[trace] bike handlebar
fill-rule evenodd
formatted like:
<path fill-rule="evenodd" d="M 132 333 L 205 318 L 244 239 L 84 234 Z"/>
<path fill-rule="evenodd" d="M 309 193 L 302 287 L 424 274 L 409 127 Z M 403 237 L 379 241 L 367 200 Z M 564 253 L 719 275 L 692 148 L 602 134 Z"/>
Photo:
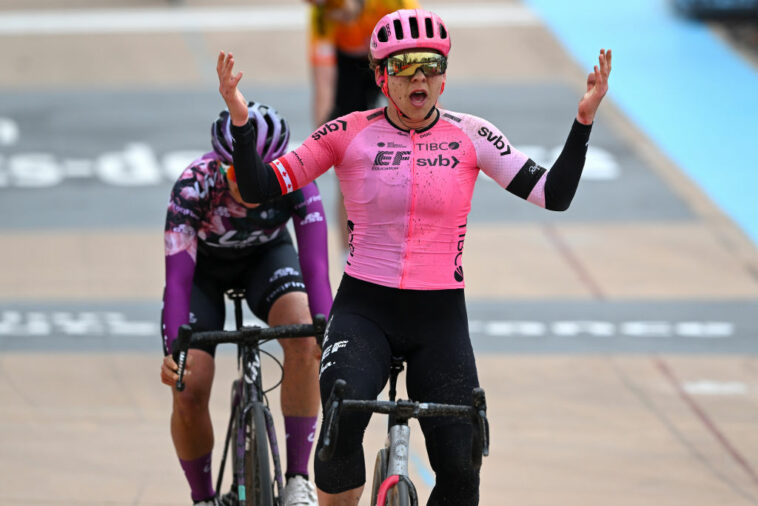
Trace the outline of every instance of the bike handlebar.
<path fill-rule="evenodd" d="M 177 370 L 179 377 L 176 383 L 177 390 L 181 391 L 185 388 L 184 378 L 187 354 L 190 344 L 220 344 L 224 343 L 253 344 L 272 339 L 313 337 L 318 338 L 324 334 L 326 323 L 326 319 L 323 315 L 319 314 L 313 318 L 313 324 L 298 324 L 269 327 L 243 327 L 239 330 L 201 331 L 193 331 L 189 325 L 182 325 L 179 329 L 177 337 L 172 346 L 172 355 L 178 366 Z"/>
<path fill-rule="evenodd" d="M 337 438 L 339 427 L 339 417 L 342 411 L 357 411 L 395 415 L 396 419 L 400 421 L 406 421 L 411 418 L 417 418 L 431 416 L 451 416 L 470 419 L 477 424 L 481 440 L 481 455 L 488 456 L 489 452 L 489 426 L 486 416 L 486 403 L 484 390 L 480 388 L 474 388 L 472 392 L 472 405 L 458 405 L 435 403 L 418 402 L 407 400 L 390 401 L 370 400 L 358 400 L 344 399 L 346 383 L 343 379 L 337 379 L 325 408 L 325 429 L 322 446 L 318 452 L 319 459 L 326 462 L 332 458 L 335 450 L 334 442 Z"/>

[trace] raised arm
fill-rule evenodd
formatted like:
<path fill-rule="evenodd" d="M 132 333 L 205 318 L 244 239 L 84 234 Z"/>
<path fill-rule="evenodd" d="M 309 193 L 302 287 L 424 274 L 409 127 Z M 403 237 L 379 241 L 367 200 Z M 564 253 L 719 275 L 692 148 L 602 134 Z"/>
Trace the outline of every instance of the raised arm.
<path fill-rule="evenodd" d="M 611 51 L 600 50 L 599 63 L 589 75 L 587 81 L 587 90 L 579 102 L 577 115 L 574 121 L 561 153 L 549 170 L 539 166 L 525 155 L 512 148 L 503 134 L 495 127 L 488 123 L 475 123 L 476 128 L 484 127 L 473 137 L 478 143 L 478 161 L 482 170 L 513 194 L 550 210 L 561 211 L 568 209 L 577 189 L 584 165 L 591 130 L 597 110 L 608 89 L 608 79 L 611 67 Z"/>
<path fill-rule="evenodd" d="M 230 113 L 231 123 L 231 130 L 234 140 L 233 159 L 237 181 L 241 197 L 248 203 L 258 203 L 282 195 L 282 191 L 276 175 L 270 165 L 263 162 L 256 149 L 256 132 L 248 116 L 248 103 L 238 87 L 243 72 L 234 73 L 234 58 L 231 53 L 226 54 L 221 50 L 217 62 L 217 72 L 219 80 L 219 91 L 227 106 Z"/>
<path fill-rule="evenodd" d="M 579 102 L 577 116 L 561 153 L 547 174 L 544 188 L 546 209 L 561 211 L 568 209 L 577 189 L 585 161 L 591 128 L 598 108 L 608 89 L 608 80 L 611 69 L 611 50 L 600 49 L 599 65 L 594 66 L 593 72 L 589 73 L 587 80 L 587 90 Z"/>
<path fill-rule="evenodd" d="M 233 73 L 234 67 L 234 57 L 232 53 L 225 54 L 222 50 L 218 55 L 217 64 L 217 72 L 219 80 L 219 91 L 227 106 L 230 113 L 232 125 L 242 127 L 248 122 L 248 108 L 247 101 L 237 86 L 243 75 L 241 71 L 236 74 Z"/>
<path fill-rule="evenodd" d="M 578 107 L 578 111 L 576 119 L 582 124 L 589 125 L 593 123 L 595 115 L 600 104 L 608 89 L 608 80 L 611 69 L 611 64 L 612 54 L 610 49 L 601 49 L 599 56 L 599 65 L 594 66 L 593 72 L 589 73 L 587 80 L 587 90 L 580 101 Z"/>

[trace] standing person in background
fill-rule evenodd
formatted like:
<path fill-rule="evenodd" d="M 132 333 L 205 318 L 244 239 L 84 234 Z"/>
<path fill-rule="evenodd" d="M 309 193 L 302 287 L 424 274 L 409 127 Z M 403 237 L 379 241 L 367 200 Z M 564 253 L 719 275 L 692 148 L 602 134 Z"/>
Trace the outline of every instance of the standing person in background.
<path fill-rule="evenodd" d="M 314 128 L 334 118 L 356 111 L 371 109 L 377 105 L 382 92 L 376 86 L 368 61 L 371 32 L 380 18 L 393 11 L 419 7 L 417 0 L 308 0 L 312 5 L 310 15 L 309 56 L 312 68 Z"/>
<path fill-rule="evenodd" d="M 369 67 L 369 45 L 372 29 L 382 17 L 397 10 L 419 8 L 417 0 L 308 0 L 312 5 L 310 15 L 309 54 L 312 71 L 314 128 L 350 112 L 367 110 L 376 107 L 382 91 L 375 85 L 373 73 Z M 336 206 L 341 241 L 340 245 L 343 250 L 347 249 L 349 232 L 342 194 L 338 190 Z"/>
<path fill-rule="evenodd" d="M 224 110 L 211 127 L 212 151 L 191 163 L 179 177 L 173 188 L 168 208 L 165 231 L 166 284 L 162 320 L 164 357 L 161 370 L 161 381 L 172 387 L 173 401 L 171 432 L 178 458 L 187 478 L 195 504 L 210 505 L 236 503 L 235 488 L 221 500 L 212 486 L 211 453 L 214 443 L 209 406 L 209 400 L 215 365 L 215 347 L 190 349 L 187 365 L 186 389 L 180 393 L 175 388 L 177 366 L 171 355 L 172 345 L 182 324 L 190 323 L 195 330 L 223 330 L 225 318 L 224 292 L 230 288 L 245 288 L 247 304 L 258 318 L 270 325 L 311 323 L 311 315 L 329 314 L 332 298 L 328 275 L 326 224 L 320 196 L 315 184 L 311 183 L 294 193 L 259 204 L 246 204 L 240 196 L 232 163 L 232 141 L 229 112 Z M 314 338 L 279 340 L 284 352 L 281 403 L 286 434 L 287 464 L 283 506 L 317 505 L 314 487 L 308 480 L 308 470 L 319 406 L 318 369 L 320 350 Z M 288 123 L 274 109 L 262 104 L 250 102 L 247 106 L 247 114 L 258 135 L 255 149 L 263 159 L 271 161 L 286 151 L 290 134 Z M 299 260 L 286 226 L 292 218 L 298 245 Z"/>
<path fill-rule="evenodd" d="M 320 375 L 322 404 L 327 402 L 336 379 L 346 379 L 345 399 L 375 399 L 387 383 L 392 355 L 406 358 L 406 388 L 411 400 L 466 405 L 479 382 L 468 326 L 461 259 L 474 186 L 481 170 L 511 194 L 551 211 L 567 210 L 579 185 L 595 115 L 608 89 L 612 53 L 601 48 L 595 68 L 590 72 L 563 150 L 549 171 L 518 150 L 496 126 L 481 117 L 437 108 L 438 100 L 444 89 L 451 39 L 443 20 L 434 13 L 421 9 L 395 11 L 381 19 L 372 33 L 371 56 L 375 81 L 388 99 L 388 107 L 344 115 L 316 130 L 299 148 L 266 164 L 255 150 L 256 132 L 246 115 L 245 100 L 238 87 L 243 73 L 234 74 L 234 57 L 220 52 L 217 65 L 219 90 L 230 111 L 235 144 L 234 157 L 241 195 L 247 202 L 258 202 L 297 190 L 334 166 L 343 194 L 352 229 L 348 261 L 331 312 L 324 339 L 325 348 L 333 344 L 330 354 L 322 356 Z M 478 428 L 456 419 L 431 417 L 419 419 L 436 482 L 427 505 L 474 506 L 479 499 L 479 466 L 472 461 L 473 432 Z M 327 462 L 315 460 L 315 476 L 321 506 L 358 504 L 365 482 L 365 459 L 362 442 L 371 415 L 352 413 L 341 418 L 333 459 Z M 509 251 L 503 251 L 502 261 L 507 262 Z"/>

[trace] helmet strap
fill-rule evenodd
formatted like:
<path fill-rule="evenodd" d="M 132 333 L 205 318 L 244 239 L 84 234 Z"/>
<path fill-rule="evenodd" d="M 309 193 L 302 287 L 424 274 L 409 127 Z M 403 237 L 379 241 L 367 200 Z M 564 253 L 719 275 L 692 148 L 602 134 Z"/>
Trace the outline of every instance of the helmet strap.
<path fill-rule="evenodd" d="M 399 107 L 389 94 L 388 83 L 388 73 L 385 65 L 383 79 L 381 85 L 381 90 L 388 100 L 398 113 L 399 119 L 403 126 L 409 129 L 413 129 L 404 121 L 404 117 L 410 119 Z M 426 115 L 424 119 L 430 118 L 436 109 L 436 104 L 433 104 L 429 111 Z M 444 80 L 443 85 L 440 95 L 444 89 Z"/>
<path fill-rule="evenodd" d="M 384 71 L 382 83 L 382 90 L 383 94 L 387 97 L 388 101 L 392 104 L 398 113 L 401 119 L 409 117 L 404 113 L 402 112 L 390 95 L 388 87 L 388 77 L 389 79 L 387 68 L 385 64 Z"/>

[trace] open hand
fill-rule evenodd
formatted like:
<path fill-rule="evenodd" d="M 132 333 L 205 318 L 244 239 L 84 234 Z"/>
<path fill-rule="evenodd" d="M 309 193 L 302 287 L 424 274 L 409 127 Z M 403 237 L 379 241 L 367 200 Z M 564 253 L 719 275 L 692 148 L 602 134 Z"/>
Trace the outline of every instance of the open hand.
<path fill-rule="evenodd" d="M 611 61 L 612 55 L 610 50 L 600 49 L 599 64 L 594 66 L 594 71 L 589 74 L 587 80 L 587 91 L 579 102 L 577 118 L 578 122 L 589 125 L 593 122 L 597 110 L 608 89 L 608 79 L 611 69 Z"/>
<path fill-rule="evenodd" d="M 217 72 L 219 80 L 219 91 L 226 104 L 231 116 L 232 124 L 236 126 L 244 126 L 248 120 L 248 109 L 247 102 L 237 86 L 242 77 L 242 72 L 238 72 L 235 76 L 233 73 L 234 65 L 234 58 L 232 53 L 225 54 L 222 50 L 219 54 L 217 62 Z"/>

